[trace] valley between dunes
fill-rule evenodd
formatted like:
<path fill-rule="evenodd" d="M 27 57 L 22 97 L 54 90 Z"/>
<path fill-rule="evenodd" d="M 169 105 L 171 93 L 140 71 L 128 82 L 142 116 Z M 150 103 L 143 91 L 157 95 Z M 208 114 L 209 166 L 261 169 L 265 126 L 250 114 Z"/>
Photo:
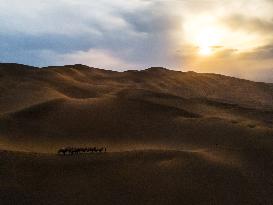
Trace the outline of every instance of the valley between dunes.
<path fill-rule="evenodd" d="M 38 68 L 15 64 L 0 64 L 0 151 L 0 204 L 188 204 L 273 204 L 273 84 L 249 81 L 216 74 L 200 74 L 193 72 L 181 72 L 158 68 L 151 68 L 141 71 L 114 72 L 80 65 L 73 65 L 58 67 Z M 83 154 L 75 156 L 56 156 L 57 149 L 66 146 L 106 146 L 109 152 L 97 154 Z"/>

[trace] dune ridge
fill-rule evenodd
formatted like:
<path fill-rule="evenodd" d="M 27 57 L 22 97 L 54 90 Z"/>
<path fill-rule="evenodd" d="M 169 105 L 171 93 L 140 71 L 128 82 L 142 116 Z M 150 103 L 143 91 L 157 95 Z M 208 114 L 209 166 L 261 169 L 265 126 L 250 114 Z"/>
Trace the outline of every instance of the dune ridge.
<path fill-rule="evenodd" d="M 52 152 L 62 145 L 78 142 L 116 144 L 120 147 L 121 142 L 125 144 L 160 144 L 170 148 L 179 140 L 179 144 L 194 144 L 193 139 L 203 138 L 203 130 L 211 134 L 210 138 L 224 138 L 227 142 L 230 135 L 241 133 L 246 137 L 250 133 L 263 137 L 272 134 L 273 98 L 273 84 L 255 82 L 214 74 L 200 74 L 192 72 L 181 72 L 169 70 L 162 68 L 151 68 L 141 71 L 134 71 L 118 72 L 105 70 L 79 65 L 71 65 L 55 67 L 39 68 L 15 64 L 0 64 L 1 87 L 0 114 L 0 134 L 3 150 L 7 144 L 16 144 L 13 139 L 17 139 L 21 151 L 26 143 L 30 141 L 40 147 L 44 147 L 41 152 Z M 229 134 L 220 134 L 221 129 L 228 129 Z M 213 126 L 214 121 L 219 128 Z M 190 141 L 188 136 L 194 136 Z"/>

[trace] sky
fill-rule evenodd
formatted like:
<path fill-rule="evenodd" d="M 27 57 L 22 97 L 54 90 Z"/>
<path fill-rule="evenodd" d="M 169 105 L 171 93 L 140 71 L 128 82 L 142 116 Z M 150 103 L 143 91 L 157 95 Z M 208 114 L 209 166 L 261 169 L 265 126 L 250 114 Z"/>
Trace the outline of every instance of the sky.
<path fill-rule="evenodd" d="M 23 0 L 0 0 L 0 62 L 8 62 L 19 63 L 42 67 L 42 66 L 72 64 L 83 64 L 96 67 L 121 71 L 134 69 L 135 70 L 145 69 L 152 66 L 159 66 L 174 70 L 191 71 L 206 73 L 218 73 L 258 81 L 273 82 L 273 0 Z"/>

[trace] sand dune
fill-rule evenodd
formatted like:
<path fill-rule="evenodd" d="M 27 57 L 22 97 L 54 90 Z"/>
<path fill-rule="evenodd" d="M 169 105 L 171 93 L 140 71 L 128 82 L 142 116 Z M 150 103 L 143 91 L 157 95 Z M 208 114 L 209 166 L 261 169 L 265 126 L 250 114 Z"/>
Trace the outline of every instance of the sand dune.
<path fill-rule="evenodd" d="M 0 200 L 1 204 L 8 204 L 20 202 L 20 204 L 137 204 L 241 204 L 272 204 L 272 179 L 264 178 L 264 171 L 270 170 L 261 170 L 258 164 L 254 167 L 246 160 L 240 159 L 240 155 L 232 155 L 223 156 L 204 151 L 155 151 L 138 151 L 92 155 L 86 155 L 67 157 L 48 155 L 2 152 L 0 156 L 1 160 L 1 175 Z"/>
<path fill-rule="evenodd" d="M 0 200 L 6 205 L 11 199 L 15 203 L 19 201 L 23 204 L 36 204 L 41 201 L 45 204 L 89 204 L 94 201 L 98 204 L 272 204 L 273 198 L 273 151 L 273 84 L 254 82 L 213 74 L 200 74 L 192 72 L 180 72 L 159 68 L 152 68 L 141 71 L 114 72 L 80 65 L 40 68 L 14 64 L 0 64 L 0 149 L 10 151 L 0 153 L 0 166 L 5 168 L 0 171 Z M 109 153 L 101 155 L 86 155 L 67 157 L 55 156 L 56 150 L 64 146 L 93 146 L 107 146 Z M 145 149 L 151 151 L 139 151 Z"/>

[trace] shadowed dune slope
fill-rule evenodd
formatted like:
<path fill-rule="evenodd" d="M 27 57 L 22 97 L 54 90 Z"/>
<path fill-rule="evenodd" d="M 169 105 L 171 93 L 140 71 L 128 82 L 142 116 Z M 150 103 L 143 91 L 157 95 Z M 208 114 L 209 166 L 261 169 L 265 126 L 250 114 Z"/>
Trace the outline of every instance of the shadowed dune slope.
<path fill-rule="evenodd" d="M 0 188 L 0 204 L 7 204 L 41 204 L 94 204 L 137 204 L 182 204 L 202 205 L 219 204 L 223 205 L 238 204 L 245 204 L 252 205 L 261 204 L 268 205 L 272 203 L 272 178 L 266 178 L 264 174 L 270 170 L 255 170 L 259 166 L 251 167 L 250 161 L 242 160 L 236 155 L 230 155 L 216 154 L 205 151 L 155 151 L 145 151 L 112 153 L 66 157 L 50 155 L 32 154 L 5 152 L 0 153 L 0 164 L 2 168 L 0 172 L 1 183 Z"/>

